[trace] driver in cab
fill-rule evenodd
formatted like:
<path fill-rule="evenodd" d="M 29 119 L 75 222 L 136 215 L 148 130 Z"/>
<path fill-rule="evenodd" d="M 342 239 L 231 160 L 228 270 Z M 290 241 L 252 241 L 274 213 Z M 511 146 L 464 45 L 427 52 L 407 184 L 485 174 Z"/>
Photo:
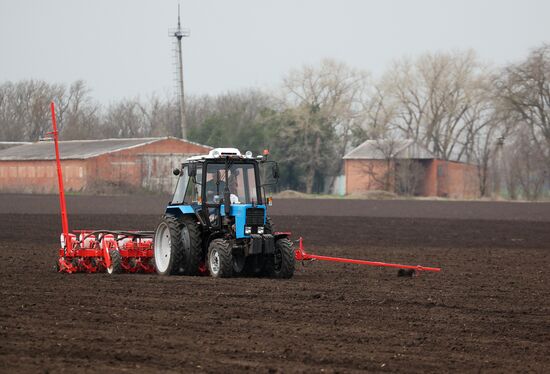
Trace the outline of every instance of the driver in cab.
<path fill-rule="evenodd" d="M 225 173 L 221 170 L 219 170 L 215 173 L 209 173 L 207 182 L 206 183 L 206 196 L 208 202 L 212 202 L 218 204 L 223 200 L 223 196 L 225 189 L 226 185 L 225 178 Z M 231 204 L 241 204 L 237 195 L 238 184 L 237 179 L 239 174 L 239 170 L 228 170 L 228 180 L 227 185 L 229 189 L 230 193 L 230 198 Z"/>

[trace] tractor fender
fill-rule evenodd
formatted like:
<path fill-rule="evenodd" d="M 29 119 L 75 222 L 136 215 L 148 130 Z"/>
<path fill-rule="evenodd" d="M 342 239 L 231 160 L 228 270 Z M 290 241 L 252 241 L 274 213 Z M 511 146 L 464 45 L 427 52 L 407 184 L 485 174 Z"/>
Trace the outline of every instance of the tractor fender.
<path fill-rule="evenodd" d="M 224 239 L 224 234 L 221 232 L 212 232 L 214 233 L 210 233 L 206 239 L 207 240 L 204 240 L 203 246 L 206 252 L 207 252 L 210 244 L 213 240 L 218 239 Z"/>
<path fill-rule="evenodd" d="M 201 225 L 201 226 L 205 226 L 204 219 L 190 206 L 168 206 L 165 212 L 166 215 L 171 215 L 178 218 L 184 215 L 193 215 Z"/>
<path fill-rule="evenodd" d="M 192 206 L 188 205 L 174 205 L 176 206 L 168 205 L 166 209 L 165 214 L 169 214 L 178 217 L 184 214 L 195 214 L 195 211 Z"/>
<path fill-rule="evenodd" d="M 291 232 L 274 232 L 273 235 L 275 241 L 276 241 L 283 238 L 290 238 L 291 234 Z"/>

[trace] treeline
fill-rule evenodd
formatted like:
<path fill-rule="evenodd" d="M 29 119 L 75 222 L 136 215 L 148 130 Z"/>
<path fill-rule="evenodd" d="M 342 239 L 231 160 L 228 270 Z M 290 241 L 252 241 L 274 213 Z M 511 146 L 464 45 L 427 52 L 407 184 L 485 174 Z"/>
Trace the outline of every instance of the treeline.
<path fill-rule="evenodd" d="M 314 66 L 306 66 L 290 71 L 275 90 L 246 89 L 217 96 L 187 96 L 186 117 L 189 140 L 213 146 L 232 146 L 255 152 L 268 148 L 282 166 L 282 187 L 309 192 L 333 192 L 336 177 L 343 174 L 342 157 L 353 147 L 368 139 L 414 139 L 442 159 L 463 161 L 477 165 L 480 196 L 501 194 L 509 198 L 539 199 L 549 192 L 550 172 L 550 45 L 545 44 L 531 51 L 522 61 L 498 68 L 482 63 L 473 51 L 428 53 L 413 59 L 405 58 L 395 61 L 380 78 L 375 79 L 367 72 L 333 60 L 325 60 Z M 107 106 L 99 104 L 83 81 L 77 81 L 69 86 L 32 80 L 0 84 L 0 141 L 36 141 L 50 129 L 48 102 L 53 99 L 57 104 L 62 139 L 81 139 L 162 136 L 180 136 L 179 113 L 176 100 L 153 95 L 145 99 L 125 99 Z"/>

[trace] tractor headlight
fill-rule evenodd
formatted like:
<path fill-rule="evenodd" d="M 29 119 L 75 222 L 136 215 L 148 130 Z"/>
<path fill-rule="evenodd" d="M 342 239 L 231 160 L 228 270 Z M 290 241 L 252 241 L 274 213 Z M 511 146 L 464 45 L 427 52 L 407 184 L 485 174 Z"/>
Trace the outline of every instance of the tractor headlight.
<path fill-rule="evenodd" d="M 246 235 L 250 235 L 252 230 L 251 231 L 251 227 L 249 226 L 245 226 L 244 232 Z"/>
<path fill-rule="evenodd" d="M 257 230 L 258 234 L 263 234 L 264 232 L 264 228 L 263 226 L 259 226 Z"/>
<path fill-rule="evenodd" d="M 66 242 L 65 235 L 63 234 L 60 235 L 60 240 L 61 248 L 65 248 L 66 244 Z"/>

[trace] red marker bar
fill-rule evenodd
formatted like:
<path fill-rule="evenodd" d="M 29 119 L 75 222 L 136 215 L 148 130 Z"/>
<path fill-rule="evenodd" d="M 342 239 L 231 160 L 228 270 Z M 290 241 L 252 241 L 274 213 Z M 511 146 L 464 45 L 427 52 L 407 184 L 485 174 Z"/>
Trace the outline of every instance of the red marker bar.
<path fill-rule="evenodd" d="M 358 260 L 345 258 L 325 256 L 310 254 L 306 252 L 303 246 L 303 240 L 300 236 L 299 243 L 299 248 L 295 252 L 295 256 L 296 260 L 300 261 L 309 260 L 316 260 L 334 262 L 347 263 L 380 267 L 387 267 L 401 269 L 409 269 L 419 271 L 440 272 L 442 268 L 428 267 L 417 265 L 407 265 L 372 261 Z"/>
<path fill-rule="evenodd" d="M 55 109 L 55 105 L 52 100 L 50 107 L 51 107 L 51 111 L 53 132 L 48 133 L 48 135 L 53 135 L 55 148 L 58 181 L 59 189 L 60 205 L 62 220 L 62 227 L 66 245 L 66 249 L 70 255 L 73 251 L 71 240 L 69 234 L 69 230 L 65 197 L 64 193 L 64 189 L 62 171 L 60 160 L 60 157 L 58 141 L 58 133 L 57 126 Z"/>

